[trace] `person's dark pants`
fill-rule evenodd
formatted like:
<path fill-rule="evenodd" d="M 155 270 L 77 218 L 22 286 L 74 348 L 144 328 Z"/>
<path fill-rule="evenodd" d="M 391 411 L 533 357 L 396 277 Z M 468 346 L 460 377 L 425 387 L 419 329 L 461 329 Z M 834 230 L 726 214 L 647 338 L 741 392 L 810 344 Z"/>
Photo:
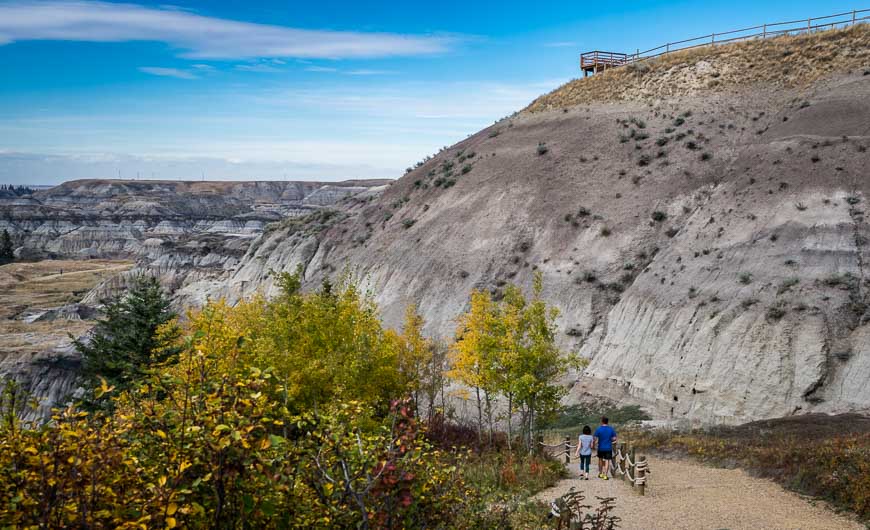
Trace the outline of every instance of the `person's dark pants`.
<path fill-rule="evenodd" d="M 580 455 L 580 471 L 583 472 L 588 473 L 590 468 L 591 458 L 592 454 L 588 455 Z"/>

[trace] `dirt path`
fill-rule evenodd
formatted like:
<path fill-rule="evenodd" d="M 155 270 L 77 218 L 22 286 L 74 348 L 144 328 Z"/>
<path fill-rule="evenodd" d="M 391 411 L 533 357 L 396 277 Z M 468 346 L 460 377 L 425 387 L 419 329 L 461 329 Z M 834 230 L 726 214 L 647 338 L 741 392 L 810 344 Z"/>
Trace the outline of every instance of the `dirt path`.
<path fill-rule="evenodd" d="M 771 481 L 752 477 L 742 470 L 713 468 L 689 461 L 648 457 L 653 475 L 647 485 L 646 495 L 642 497 L 626 483 L 620 480 L 603 481 L 595 476 L 596 470 L 594 461 L 589 481 L 578 479 L 577 464 L 572 463 L 570 469 L 572 477 L 539 494 L 536 498 L 549 502 L 567 492 L 572 486 L 581 491 L 594 503 L 596 495 L 616 497 L 615 514 L 622 518 L 620 528 L 627 530 L 660 530 L 745 529 L 858 530 L 866 528 L 851 518 L 835 513 L 823 503 L 809 500 L 785 490 Z"/>

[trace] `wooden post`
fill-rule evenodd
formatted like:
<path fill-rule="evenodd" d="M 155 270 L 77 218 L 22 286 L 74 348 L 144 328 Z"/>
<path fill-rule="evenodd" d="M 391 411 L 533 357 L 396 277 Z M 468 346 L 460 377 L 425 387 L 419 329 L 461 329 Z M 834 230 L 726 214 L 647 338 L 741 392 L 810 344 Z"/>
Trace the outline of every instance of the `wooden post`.
<path fill-rule="evenodd" d="M 570 437 L 566 435 L 564 443 L 565 455 L 565 462 L 566 464 L 570 464 Z"/>
<path fill-rule="evenodd" d="M 712 33 L 711 36 L 711 45 L 714 44 L 715 44 L 715 33 Z"/>
<path fill-rule="evenodd" d="M 638 473 L 638 479 L 640 479 L 639 489 L 640 495 L 644 496 L 645 492 L 645 481 L 642 479 L 646 476 L 645 465 L 643 465 Z M 640 456 L 640 462 L 645 464 L 646 460 L 646 456 Z"/>
<path fill-rule="evenodd" d="M 764 24 L 763 27 L 763 38 L 766 38 L 766 26 L 768 25 Z"/>
<path fill-rule="evenodd" d="M 537 437 L 538 444 L 536 448 L 535 453 L 539 455 L 543 453 L 544 445 L 543 447 L 544 440 L 544 436 L 540 433 Z"/>
<path fill-rule="evenodd" d="M 621 442 L 619 445 L 619 451 L 620 459 L 619 463 L 622 470 L 623 471 L 622 478 L 623 481 L 627 480 L 626 464 L 625 453 L 625 443 Z"/>
<path fill-rule="evenodd" d="M 631 464 L 628 466 L 632 469 L 631 478 L 633 478 L 637 475 L 635 470 L 636 466 L 635 454 L 636 452 L 635 448 L 630 448 L 630 456 Z M 631 487 L 634 488 L 635 486 L 635 481 L 631 479 Z"/>
<path fill-rule="evenodd" d="M 853 9 L 852 18 L 852 22 L 850 22 L 854 25 L 856 22 L 856 10 Z"/>

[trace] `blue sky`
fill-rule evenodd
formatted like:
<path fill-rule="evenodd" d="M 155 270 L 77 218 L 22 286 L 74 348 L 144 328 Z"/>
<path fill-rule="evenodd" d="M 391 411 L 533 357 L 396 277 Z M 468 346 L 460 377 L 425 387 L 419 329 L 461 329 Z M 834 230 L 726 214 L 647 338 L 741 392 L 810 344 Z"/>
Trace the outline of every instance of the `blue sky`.
<path fill-rule="evenodd" d="M 522 107 L 536 97 L 577 76 L 577 54 L 586 49 L 627 51 L 703 34 L 762 23 L 829 14 L 865 6 L 839 1 L 750 1 L 524 2 L 511 0 L 478 2 L 222 1 L 124 2 L 0 0 L 0 182 L 46 184 L 77 178 L 162 178 L 339 180 L 344 178 L 399 177 L 406 166 Z"/>

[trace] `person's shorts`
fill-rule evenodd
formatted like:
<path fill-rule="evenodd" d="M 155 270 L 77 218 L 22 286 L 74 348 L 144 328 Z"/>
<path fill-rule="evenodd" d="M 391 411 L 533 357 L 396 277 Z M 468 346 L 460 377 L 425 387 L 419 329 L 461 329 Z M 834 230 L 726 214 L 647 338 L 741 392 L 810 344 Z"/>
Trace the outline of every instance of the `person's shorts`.
<path fill-rule="evenodd" d="M 612 450 L 598 450 L 597 453 L 598 458 L 601 459 L 608 460 L 612 460 L 613 457 Z"/>

